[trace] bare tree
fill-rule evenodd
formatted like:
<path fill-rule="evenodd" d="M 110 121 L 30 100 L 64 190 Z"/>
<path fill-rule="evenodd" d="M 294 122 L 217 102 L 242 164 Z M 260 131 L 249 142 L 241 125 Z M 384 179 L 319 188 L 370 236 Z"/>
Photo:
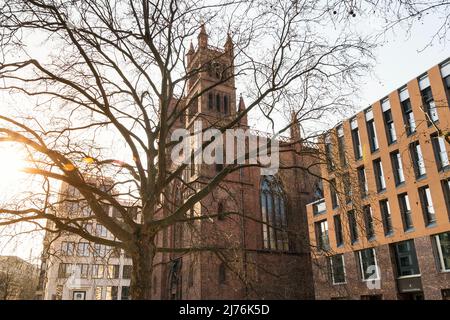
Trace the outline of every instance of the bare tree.
<path fill-rule="evenodd" d="M 156 253 L 212 250 L 198 241 L 188 248 L 175 248 L 156 245 L 155 238 L 158 233 L 181 222 L 193 222 L 213 217 L 188 215 L 189 210 L 218 188 L 227 175 L 245 166 L 263 166 L 259 164 L 226 164 L 208 180 L 192 181 L 187 173 L 193 167 L 185 163 L 175 165 L 169 156 L 176 142 L 171 141 L 171 132 L 181 126 L 189 126 L 190 121 L 199 116 L 200 107 L 210 91 L 227 83 L 238 81 L 244 83 L 250 102 L 245 109 L 238 111 L 232 103 L 226 117 L 202 117 L 208 126 L 217 128 L 222 132 L 237 125 L 253 110 L 259 110 L 272 126 L 273 132 L 282 135 L 292 124 L 276 128 L 277 117 L 294 112 L 294 124 L 304 125 L 326 114 L 344 112 L 354 88 L 354 79 L 367 67 L 366 58 L 370 58 L 370 44 L 364 39 L 346 32 L 345 27 L 328 36 L 319 33 L 330 19 L 327 3 L 323 1 L 190 1 L 105 1 L 14 0 L 1 3 L 0 12 L 0 46 L 3 54 L 0 63 L 1 89 L 12 96 L 27 96 L 31 104 L 20 108 L 25 117 L 0 116 L 0 142 L 12 142 L 27 151 L 30 166 L 24 170 L 40 182 L 41 190 L 30 192 L 24 199 L 0 209 L 2 226 L 26 221 L 49 231 L 74 233 L 90 241 L 126 250 L 133 259 L 132 296 L 135 300 L 151 298 L 153 263 Z M 55 181 L 65 183 L 77 189 L 93 216 L 71 218 L 57 214 L 61 201 Z M 104 225 L 115 239 L 105 239 L 87 231 L 83 223 L 92 218 Z M 124 197 L 133 200 L 141 218 L 136 220 L 119 200 Z M 212 72 L 216 75 L 205 86 L 195 87 L 196 81 Z M 181 201 L 174 201 L 174 190 L 179 184 L 186 190 Z M 103 207 L 106 202 L 118 212 L 116 217 L 109 216 Z M 202 49 L 216 53 L 199 60 L 195 53 Z M 225 50 L 216 50 L 210 45 L 212 40 L 225 44 Z M 189 41 L 200 32 L 198 48 L 189 45 Z M 117 154 L 127 155 L 129 160 L 117 159 Z M 52 221 L 51 227 L 46 227 L 42 219 Z M 37 39 L 40 45 L 34 46 L 29 43 Z M 279 169 L 291 169 L 297 165 L 290 165 Z M 35 54 L 36 47 L 45 54 Z M 312 151 L 304 148 L 297 153 Z"/>

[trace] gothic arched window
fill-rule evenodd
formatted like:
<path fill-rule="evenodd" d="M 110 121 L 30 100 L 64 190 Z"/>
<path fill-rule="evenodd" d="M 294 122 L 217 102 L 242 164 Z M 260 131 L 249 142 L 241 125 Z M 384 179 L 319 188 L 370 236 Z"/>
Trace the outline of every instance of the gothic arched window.
<path fill-rule="evenodd" d="M 210 92 L 208 95 L 208 108 L 209 110 L 213 109 L 214 100 L 213 93 Z"/>
<path fill-rule="evenodd" d="M 219 113 L 221 109 L 221 99 L 219 94 L 216 94 L 216 108 Z"/>
<path fill-rule="evenodd" d="M 223 105 L 224 109 L 224 114 L 228 114 L 229 104 L 229 100 L 227 95 L 224 95 L 224 101 Z"/>
<path fill-rule="evenodd" d="M 261 183 L 260 198 L 261 196 L 261 207 L 263 234 L 263 244 L 265 249 L 285 251 L 289 250 L 287 227 L 287 223 L 284 193 L 278 181 L 272 176 L 266 176 Z"/>

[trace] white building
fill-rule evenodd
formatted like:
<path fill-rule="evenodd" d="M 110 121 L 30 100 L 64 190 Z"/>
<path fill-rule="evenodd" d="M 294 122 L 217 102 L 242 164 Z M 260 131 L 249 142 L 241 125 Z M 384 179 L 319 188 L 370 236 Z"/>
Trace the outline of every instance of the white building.
<path fill-rule="evenodd" d="M 60 233 L 56 234 L 47 231 L 44 241 L 44 251 L 42 261 L 42 271 L 37 295 L 38 299 L 51 300 L 128 300 L 132 269 L 132 260 L 123 250 L 117 249 L 101 244 L 92 243 L 77 235 Z M 66 215 L 70 217 L 84 218 L 83 227 L 88 232 L 105 239 L 114 239 L 110 232 L 91 215 L 91 211 L 83 201 L 70 201 L 77 198 L 78 190 L 64 183 L 61 189 L 61 195 L 66 197 L 58 207 L 58 215 Z M 110 216 L 116 217 L 114 207 L 105 204 Z M 48 221 L 47 227 L 52 227 L 52 222 Z M 130 207 L 130 210 L 136 209 Z"/>

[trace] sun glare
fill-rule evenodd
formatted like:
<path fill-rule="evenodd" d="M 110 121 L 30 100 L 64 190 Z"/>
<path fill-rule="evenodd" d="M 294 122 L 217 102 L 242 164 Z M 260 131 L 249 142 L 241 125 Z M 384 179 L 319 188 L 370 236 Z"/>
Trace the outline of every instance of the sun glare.
<path fill-rule="evenodd" d="M 23 175 L 21 168 L 25 167 L 24 161 L 22 157 L 21 152 L 12 148 L 0 147 L 0 192 L 10 192 L 17 188 L 20 184 L 20 180 Z"/>

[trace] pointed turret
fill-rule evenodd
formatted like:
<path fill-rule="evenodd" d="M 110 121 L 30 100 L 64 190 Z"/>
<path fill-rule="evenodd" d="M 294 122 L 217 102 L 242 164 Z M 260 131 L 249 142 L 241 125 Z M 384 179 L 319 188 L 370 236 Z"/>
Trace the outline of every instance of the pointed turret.
<path fill-rule="evenodd" d="M 299 142 L 301 139 L 301 128 L 299 124 L 297 119 L 297 115 L 295 111 L 292 111 L 291 114 L 291 121 L 290 132 L 291 140 L 294 142 Z"/>
<path fill-rule="evenodd" d="M 201 26 L 200 32 L 198 36 L 198 46 L 201 48 L 207 48 L 208 44 L 208 35 L 206 32 L 205 26 L 203 23 Z"/>
<path fill-rule="evenodd" d="M 246 108 L 244 100 L 242 96 L 242 94 L 240 94 L 238 109 L 238 113 L 240 114 L 246 110 Z M 240 124 L 243 126 L 248 126 L 248 121 L 247 114 L 245 114 L 240 120 Z"/>
<path fill-rule="evenodd" d="M 227 39 L 224 46 L 225 52 L 229 53 L 231 56 L 233 53 L 233 48 L 234 46 L 230 33 L 227 34 Z"/>
<path fill-rule="evenodd" d="M 187 57 L 187 61 L 189 66 L 192 60 L 192 58 L 195 52 L 194 47 L 192 41 L 190 43 L 190 47 L 186 55 Z"/>

